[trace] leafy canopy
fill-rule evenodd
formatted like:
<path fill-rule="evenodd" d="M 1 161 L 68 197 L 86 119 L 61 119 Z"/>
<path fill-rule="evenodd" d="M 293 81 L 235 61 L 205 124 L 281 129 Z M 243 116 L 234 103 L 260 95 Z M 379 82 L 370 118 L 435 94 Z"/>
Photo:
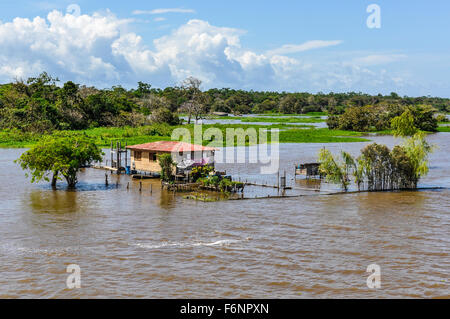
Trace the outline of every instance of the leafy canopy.
<path fill-rule="evenodd" d="M 403 114 L 392 119 L 391 124 L 391 126 L 393 130 L 394 136 L 398 137 L 399 136 L 405 137 L 406 136 L 411 136 L 415 134 L 418 130 L 415 126 L 414 123 L 414 117 L 410 109 L 407 109 Z"/>
<path fill-rule="evenodd" d="M 54 180 L 59 179 L 59 173 L 65 178 L 70 188 L 76 187 L 77 180 L 77 174 L 79 169 L 93 162 L 102 160 L 102 152 L 89 137 L 82 134 L 66 133 L 60 133 L 52 135 L 44 136 L 38 143 L 29 150 L 21 155 L 17 161 L 24 170 L 29 170 L 31 174 L 31 182 L 38 182 L 42 180 L 49 181 L 49 177 L 52 173 Z"/>

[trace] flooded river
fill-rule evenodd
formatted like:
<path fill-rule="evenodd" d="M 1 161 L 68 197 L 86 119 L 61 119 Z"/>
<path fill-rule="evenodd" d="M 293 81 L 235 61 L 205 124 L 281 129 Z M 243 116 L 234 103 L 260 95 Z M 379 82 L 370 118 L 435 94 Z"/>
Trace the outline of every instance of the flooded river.
<path fill-rule="evenodd" d="M 0 149 L 0 298 L 104 298 L 109 297 L 132 298 L 328 298 L 450 297 L 450 157 L 450 134 L 439 133 L 429 137 L 439 147 L 430 159 L 431 173 L 422 181 L 421 186 L 439 186 L 447 189 L 410 192 L 393 192 L 314 196 L 294 198 L 229 201 L 206 203 L 193 201 L 160 190 L 159 181 L 144 181 L 142 193 L 138 191 L 138 183 L 125 176 L 111 175 L 109 188 L 104 185 L 105 171 L 88 169 L 81 174 L 78 191 L 66 191 L 63 182 L 55 192 L 45 183 L 32 185 L 13 161 L 25 150 Z M 308 187 L 307 182 L 293 180 L 294 164 L 315 160 L 321 144 L 281 144 L 280 148 L 281 170 L 286 170 L 289 185 L 301 188 Z M 261 177 L 257 166 L 220 164 L 217 168 L 242 179 L 275 183 L 277 177 L 267 176 Z M 81 289 L 69 290 L 66 286 L 66 266 L 77 263 L 81 269 Z M 371 263 L 381 266 L 381 289 L 368 289 L 366 269 Z M 356 154 L 366 143 L 326 144 L 333 152 L 343 149 Z M 390 137 L 375 137 L 375 141 L 391 146 L 399 142 Z"/>

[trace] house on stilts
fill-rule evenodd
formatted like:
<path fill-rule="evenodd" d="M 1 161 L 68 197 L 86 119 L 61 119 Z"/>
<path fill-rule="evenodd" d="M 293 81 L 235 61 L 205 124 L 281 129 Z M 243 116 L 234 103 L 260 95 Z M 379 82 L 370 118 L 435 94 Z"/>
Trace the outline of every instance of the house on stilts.
<path fill-rule="evenodd" d="M 178 176 L 188 175 L 192 167 L 208 165 L 214 167 L 215 163 L 214 158 L 217 149 L 183 142 L 173 141 L 159 141 L 157 142 L 128 146 L 127 149 L 130 150 L 130 155 L 131 171 L 136 173 L 140 172 L 145 174 L 149 174 L 153 176 L 158 176 L 161 170 L 158 160 L 158 155 L 165 154 L 172 154 L 172 158 L 176 165 L 176 172 L 173 172 Z"/>

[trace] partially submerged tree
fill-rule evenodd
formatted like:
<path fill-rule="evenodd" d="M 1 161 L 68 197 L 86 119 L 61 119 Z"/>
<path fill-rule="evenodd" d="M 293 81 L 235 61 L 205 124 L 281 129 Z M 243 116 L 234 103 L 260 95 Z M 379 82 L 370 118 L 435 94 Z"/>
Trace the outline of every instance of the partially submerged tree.
<path fill-rule="evenodd" d="M 49 181 L 51 176 L 52 182 L 52 186 L 56 186 L 57 179 L 60 179 L 59 175 L 61 175 L 66 179 L 69 188 L 75 188 L 78 181 L 77 174 L 81 168 L 86 166 L 95 161 L 101 161 L 103 153 L 95 144 L 93 140 L 84 135 L 78 134 L 58 134 L 60 135 L 47 136 L 43 137 L 38 143 L 29 150 L 21 155 L 17 161 L 23 169 L 31 171 L 31 182 L 38 182 L 42 180 Z"/>
<path fill-rule="evenodd" d="M 348 190 L 348 186 L 350 182 L 349 174 L 354 166 L 354 161 L 350 154 L 343 152 L 341 153 L 342 157 L 342 160 L 336 159 L 334 157 L 330 151 L 324 148 L 322 148 L 319 153 L 319 161 L 321 164 L 319 169 L 322 174 L 326 176 L 326 180 L 333 183 L 340 184 L 342 188 L 346 191 Z"/>
<path fill-rule="evenodd" d="M 401 116 L 397 117 L 392 120 L 392 126 L 394 129 L 394 136 L 409 137 L 402 147 L 396 147 L 391 154 L 397 169 L 397 173 L 400 171 L 402 176 L 398 176 L 397 184 L 403 188 L 416 188 L 420 178 L 428 173 L 428 156 L 433 150 L 433 146 L 428 143 L 425 138 L 426 137 L 425 133 L 420 131 L 416 128 L 412 112 L 408 109 Z M 421 113 L 425 118 L 431 118 L 434 111 L 428 107 L 420 107 Z M 429 123 L 430 127 L 434 125 L 429 121 L 424 120 L 424 124 Z"/>
<path fill-rule="evenodd" d="M 417 188 L 417 184 L 421 177 L 427 175 L 429 170 L 428 165 L 428 155 L 432 152 L 434 147 L 427 142 L 425 138 L 425 133 L 419 132 L 407 140 L 403 147 L 405 152 L 409 159 L 409 164 L 412 172 L 410 182 L 411 180 L 413 188 Z"/>
<path fill-rule="evenodd" d="M 416 189 L 420 179 L 428 173 L 428 164 L 427 159 L 433 147 L 426 142 L 424 133 L 416 133 L 413 137 L 409 138 L 403 145 L 394 147 L 392 151 L 386 146 L 375 143 L 369 145 L 362 149 L 361 154 L 356 160 L 349 154 L 345 152 L 341 153 L 342 160 L 334 158 L 329 150 L 323 149 L 319 152 L 320 170 L 322 174 L 326 174 L 327 180 L 333 183 L 340 184 L 346 192 L 350 183 L 350 177 L 353 173 L 355 183 L 360 191 L 362 185 L 367 185 L 366 189 L 372 191 L 403 189 Z"/>
<path fill-rule="evenodd" d="M 175 164 L 172 158 L 172 154 L 162 154 L 158 156 L 158 161 L 161 168 L 161 179 L 166 182 L 174 181 L 173 180 L 174 176 L 173 173 L 173 169 Z"/>
<path fill-rule="evenodd" d="M 388 147 L 384 145 L 374 143 L 367 146 L 361 151 L 360 162 L 364 168 L 364 173 L 367 184 L 369 190 L 379 190 L 392 189 L 391 177 L 392 169 L 392 164 L 390 151 Z"/>

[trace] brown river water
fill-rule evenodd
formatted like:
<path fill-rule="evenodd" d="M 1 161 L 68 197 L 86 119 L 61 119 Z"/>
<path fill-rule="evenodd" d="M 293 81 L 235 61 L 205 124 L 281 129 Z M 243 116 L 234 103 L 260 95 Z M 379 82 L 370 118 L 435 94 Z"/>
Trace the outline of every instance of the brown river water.
<path fill-rule="evenodd" d="M 403 192 L 367 193 L 211 202 L 197 202 L 162 191 L 158 180 L 144 181 L 142 193 L 138 189 L 138 182 L 130 180 L 128 176 L 110 176 L 110 187 L 104 186 L 105 172 L 88 168 L 81 174 L 78 191 L 67 191 L 63 182 L 55 192 L 45 183 L 32 185 L 13 161 L 25 150 L 21 149 L 0 149 L 0 298 L 332 298 L 450 298 L 450 189 L 450 134 L 440 133 L 428 137 L 438 148 L 430 159 L 430 173 L 421 183 L 422 187 L 438 186 L 444 189 Z M 303 189 L 289 192 L 317 193 L 303 190 L 308 187 L 320 187 L 318 183 L 293 180 L 294 164 L 315 160 L 321 144 L 281 144 L 280 149 L 281 169 L 286 171 L 289 185 Z M 239 178 L 275 184 L 277 176 L 260 176 L 257 165 L 240 165 L 219 164 L 217 168 Z M 366 269 L 371 263 L 381 266 L 381 289 L 369 289 L 366 284 L 367 276 Z M 78 264 L 81 269 L 81 288 L 70 290 L 66 286 L 68 264 Z M 333 152 L 343 149 L 355 154 L 367 143 L 326 144 Z M 399 142 L 391 137 L 373 137 L 374 141 L 391 146 Z M 251 197 L 276 190 L 259 190 L 255 187 L 246 190 L 246 196 Z M 323 189 L 332 187 L 323 183 Z M 154 191 L 150 195 L 150 183 Z"/>

